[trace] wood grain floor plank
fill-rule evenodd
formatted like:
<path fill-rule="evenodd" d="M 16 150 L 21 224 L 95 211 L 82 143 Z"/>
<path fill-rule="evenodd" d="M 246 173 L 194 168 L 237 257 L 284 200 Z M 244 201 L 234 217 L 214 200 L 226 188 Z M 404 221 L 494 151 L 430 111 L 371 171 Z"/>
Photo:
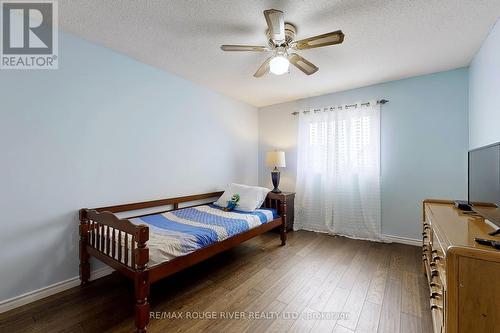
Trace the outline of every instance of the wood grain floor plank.
<path fill-rule="evenodd" d="M 351 330 L 344 327 L 340 325 L 336 325 L 332 332 L 333 333 L 352 333 L 355 332 Z"/>
<path fill-rule="evenodd" d="M 288 285 L 288 287 L 283 289 L 281 293 L 275 298 L 278 300 L 286 304 L 290 303 L 299 290 L 303 288 L 303 287 L 312 276 L 313 274 L 314 266 L 310 265 L 311 266 L 305 266 L 305 271 L 298 276 L 292 278 Z"/>
<path fill-rule="evenodd" d="M 326 306 L 328 301 L 334 292 L 343 274 L 347 269 L 347 266 L 338 264 L 336 267 L 329 275 L 322 285 L 318 287 L 315 293 L 309 302 L 308 307 L 317 311 L 322 311 Z"/>
<path fill-rule="evenodd" d="M 272 325 L 275 320 L 280 319 L 271 315 L 270 318 L 249 321 L 248 325 L 245 330 L 239 332 L 247 332 L 251 333 L 258 332 L 264 332 Z M 266 308 L 262 309 L 263 312 L 269 314 L 271 313 L 282 314 L 286 304 L 275 300 L 269 304 Z"/>
<path fill-rule="evenodd" d="M 346 271 L 339 282 L 338 286 L 345 289 L 351 289 L 355 283 L 356 279 L 360 272 L 363 266 L 367 259 L 368 255 L 369 244 L 364 242 L 358 250 L 355 256 L 352 260 L 347 271 Z"/>
<path fill-rule="evenodd" d="M 305 310 L 306 306 L 314 294 L 316 285 L 318 284 L 318 277 L 312 276 L 299 290 L 293 298 L 288 303 L 284 310 L 284 312 L 292 314 L 301 314 Z M 294 324 L 299 318 L 294 319 L 292 318 L 282 318 L 275 320 L 268 330 L 269 332 L 284 331 L 288 331 Z"/>
<path fill-rule="evenodd" d="M 379 333 L 396 333 L 400 332 L 401 318 L 401 306 L 402 284 L 402 277 L 403 271 L 396 269 L 389 269 L 388 275 L 381 311 L 378 330 Z M 399 254 L 393 253 L 393 256 L 399 256 Z M 394 261 L 391 257 L 391 263 Z"/>
<path fill-rule="evenodd" d="M 202 310 L 203 312 L 212 313 L 220 313 L 225 311 L 234 304 L 246 298 L 252 298 L 256 299 L 260 293 L 251 288 L 256 285 L 272 273 L 272 270 L 267 268 L 263 268 L 248 278 L 236 288 L 230 291 L 223 296 L 217 299 L 217 301 L 212 300 L 209 306 Z M 212 319 L 204 319 L 196 322 L 195 324 L 187 323 L 188 327 L 184 327 L 182 331 L 189 332 L 200 332 L 209 328 L 215 321 Z"/>
<path fill-rule="evenodd" d="M 377 332 L 380 316 L 381 309 L 381 305 L 369 302 L 370 301 L 365 301 L 356 328 L 355 333 L 372 333 Z"/>
<path fill-rule="evenodd" d="M 403 270 L 405 269 L 404 264 L 405 260 L 404 256 L 404 252 L 406 247 L 400 244 L 391 244 L 392 246 L 393 251 L 391 254 L 390 267 L 388 268 L 392 271 L 397 270 Z"/>
<path fill-rule="evenodd" d="M 420 333 L 422 332 L 421 327 L 421 322 L 419 317 L 414 316 L 410 314 L 402 313 L 401 316 L 401 333 Z"/>
<path fill-rule="evenodd" d="M 323 313 L 328 314 L 328 312 L 331 316 L 316 321 L 313 327 L 312 331 L 321 333 L 325 332 L 331 332 L 335 326 L 337 322 L 343 320 L 338 318 L 338 316 L 344 307 L 347 300 L 349 296 L 350 292 L 349 290 L 337 287 L 328 300 L 325 306 L 322 311 Z"/>
<path fill-rule="evenodd" d="M 390 249 L 386 246 L 381 247 L 381 255 L 379 259 L 380 260 L 375 273 L 370 283 L 369 289 L 367 295 L 367 301 L 377 304 L 382 305 L 385 288 L 386 283 L 389 270 L 390 258 Z"/>
<path fill-rule="evenodd" d="M 305 308 L 300 315 L 300 317 L 294 322 L 292 326 L 288 332 L 297 333 L 307 333 L 311 331 L 315 323 L 314 316 L 315 315 L 319 313 L 317 311 L 310 308 Z"/>
<path fill-rule="evenodd" d="M 325 280 L 321 285 L 319 285 L 315 294 L 307 306 L 318 311 L 322 311 L 336 288 L 340 280 L 348 268 L 348 264 L 355 254 L 356 248 L 352 246 L 351 242 L 345 241 L 345 238 L 339 237 L 338 247 L 334 250 L 335 256 L 332 257 L 331 262 L 333 266 Z"/>
<path fill-rule="evenodd" d="M 374 272 L 379 263 L 381 255 L 380 251 L 372 249 L 366 256 L 364 262 L 360 265 L 362 266 L 357 276 L 353 278 L 353 285 L 348 299 L 342 311 L 348 314 L 348 318 L 337 324 L 341 325 L 351 330 L 355 330 L 360 316 L 373 275 Z M 339 284 L 339 288 L 343 285 Z"/>
<path fill-rule="evenodd" d="M 425 275 L 421 271 L 418 275 L 419 286 L 420 304 L 421 320 L 421 324 L 422 332 L 432 332 L 433 328 L 430 305 L 430 301 L 429 296 L 430 292 L 427 279 Z M 419 261 L 421 256 L 418 256 Z M 419 262 L 415 265 L 421 264 Z"/>
<path fill-rule="evenodd" d="M 420 294 L 420 290 L 419 286 L 418 277 L 416 273 L 408 271 L 403 271 L 402 301 L 401 308 L 402 312 L 416 316 L 421 318 Z"/>
<path fill-rule="evenodd" d="M 333 266 L 328 260 L 332 255 L 330 246 L 332 239 L 327 236 L 323 236 L 321 241 L 315 245 L 317 256 L 311 259 L 311 267 L 307 270 L 307 274 L 301 274 L 306 278 L 297 279 L 297 285 L 293 288 L 289 288 L 285 289 L 286 293 L 282 293 L 276 298 L 287 305 L 283 311 L 288 314 L 297 315 L 303 313 L 307 305 L 315 293 L 318 285 L 321 285 L 328 275 Z M 273 332 L 284 332 L 289 330 L 299 318 L 281 317 L 273 322 L 266 331 Z M 291 299 L 290 298 L 291 295 L 295 295 Z"/>
<path fill-rule="evenodd" d="M 312 240 L 306 245 L 299 248 L 299 251 L 295 254 L 302 257 L 304 257 L 312 253 L 314 253 L 315 248 L 320 244 L 324 236 L 319 234 L 316 234 Z"/>

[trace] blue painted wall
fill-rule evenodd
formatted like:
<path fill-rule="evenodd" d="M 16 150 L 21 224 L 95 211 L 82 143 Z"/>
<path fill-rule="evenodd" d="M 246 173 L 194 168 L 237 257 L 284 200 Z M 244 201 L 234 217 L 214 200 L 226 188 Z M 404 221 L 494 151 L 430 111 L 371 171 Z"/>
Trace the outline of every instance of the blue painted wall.
<path fill-rule="evenodd" d="M 426 198 L 439 198 L 464 199 L 467 195 L 467 168 L 468 132 L 467 119 L 468 97 L 468 70 L 465 68 L 385 83 L 352 90 L 303 99 L 298 101 L 265 107 L 259 110 L 259 184 L 270 186 L 269 168 L 265 164 L 265 152 L 277 148 L 286 150 L 287 165 L 282 174 L 282 189 L 295 190 L 297 118 L 289 114 L 293 111 L 384 98 L 391 100 L 381 108 L 381 189 L 382 211 L 382 232 L 388 235 L 419 239 L 421 231 L 421 201 Z"/>
<path fill-rule="evenodd" d="M 258 183 L 257 109 L 165 72 L 67 34 L 60 33 L 60 69 L 52 71 L 0 71 L 0 209 L 1 213 L 0 252 L 0 301 L 77 276 L 78 264 L 77 210 L 82 207 L 91 207 L 221 190 L 228 182 Z"/>
<path fill-rule="evenodd" d="M 469 146 L 471 149 L 483 146 L 500 141 L 500 77 L 500 21 L 498 21 L 474 58 L 470 66 L 469 107 Z"/>

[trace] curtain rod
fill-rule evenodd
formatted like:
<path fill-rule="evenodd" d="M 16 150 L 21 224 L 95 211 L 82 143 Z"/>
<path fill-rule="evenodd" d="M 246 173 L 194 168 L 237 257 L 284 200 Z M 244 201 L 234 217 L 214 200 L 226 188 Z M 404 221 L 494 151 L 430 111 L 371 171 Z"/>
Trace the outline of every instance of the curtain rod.
<path fill-rule="evenodd" d="M 336 109 L 340 109 L 344 108 L 347 109 L 353 107 L 357 107 L 358 104 L 348 104 L 335 107 L 325 108 L 325 110 L 331 109 L 330 110 Z M 377 104 L 385 104 L 389 102 L 389 100 L 385 99 L 379 99 L 381 100 L 377 100 Z M 370 102 L 366 102 L 364 103 L 359 103 L 359 105 L 364 106 L 369 106 L 370 104 Z M 316 113 L 322 111 L 321 109 L 314 109 L 313 111 Z M 301 112 L 296 111 L 291 113 L 293 115 L 297 115 Z M 308 113 L 311 111 L 309 110 L 304 110 L 306 111 L 301 111 L 304 113 Z"/>

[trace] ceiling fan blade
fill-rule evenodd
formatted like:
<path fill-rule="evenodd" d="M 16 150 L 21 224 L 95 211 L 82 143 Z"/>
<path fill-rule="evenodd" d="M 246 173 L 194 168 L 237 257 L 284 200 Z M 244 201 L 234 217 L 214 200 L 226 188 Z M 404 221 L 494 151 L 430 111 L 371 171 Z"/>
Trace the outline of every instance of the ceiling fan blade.
<path fill-rule="evenodd" d="M 247 51 L 262 52 L 267 50 L 267 47 L 263 46 L 242 45 L 241 45 L 222 45 L 221 48 L 224 51 Z"/>
<path fill-rule="evenodd" d="M 344 35 L 341 30 L 336 31 L 312 37 L 297 41 L 293 43 L 292 47 L 299 50 L 308 49 L 338 44 L 342 43 L 344 39 Z"/>
<path fill-rule="evenodd" d="M 292 64 L 303 72 L 308 75 L 314 74 L 319 68 L 307 60 L 295 53 L 293 53 L 289 55 L 288 59 Z"/>
<path fill-rule="evenodd" d="M 285 40 L 285 27 L 284 16 L 283 12 L 275 9 L 264 10 L 264 15 L 268 26 L 270 35 L 272 40 L 279 44 Z"/>
<path fill-rule="evenodd" d="M 254 74 L 253 76 L 257 78 L 261 77 L 265 74 L 269 72 L 269 66 L 270 60 L 274 57 L 269 57 L 269 58 L 265 60 L 265 61 Z"/>

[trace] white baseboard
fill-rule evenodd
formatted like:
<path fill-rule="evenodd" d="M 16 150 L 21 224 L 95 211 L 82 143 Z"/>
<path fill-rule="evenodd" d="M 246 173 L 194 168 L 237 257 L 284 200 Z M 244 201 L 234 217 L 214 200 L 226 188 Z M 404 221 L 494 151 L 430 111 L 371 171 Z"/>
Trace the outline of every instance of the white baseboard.
<path fill-rule="evenodd" d="M 80 285 L 80 280 L 78 276 L 48 286 L 43 288 L 26 293 L 6 300 L 0 301 L 0 313 L 6 312 L 13 309 L 44 298 Z M 91 272 L 90 280 L 94 280 L 103 277 L 112 273 L 113 269 L 109 267 L 104 267 Z"/>
<path fill-rule="evenodd" d="M 383 233 L 382 238 L 384 240 L 390 242 L 400 243 L 403 244 L 417 246 L 422 246 L 422 240 L 418 239 L 409 238 L 398 236 L 388 235 L 384 235 Z"/>

